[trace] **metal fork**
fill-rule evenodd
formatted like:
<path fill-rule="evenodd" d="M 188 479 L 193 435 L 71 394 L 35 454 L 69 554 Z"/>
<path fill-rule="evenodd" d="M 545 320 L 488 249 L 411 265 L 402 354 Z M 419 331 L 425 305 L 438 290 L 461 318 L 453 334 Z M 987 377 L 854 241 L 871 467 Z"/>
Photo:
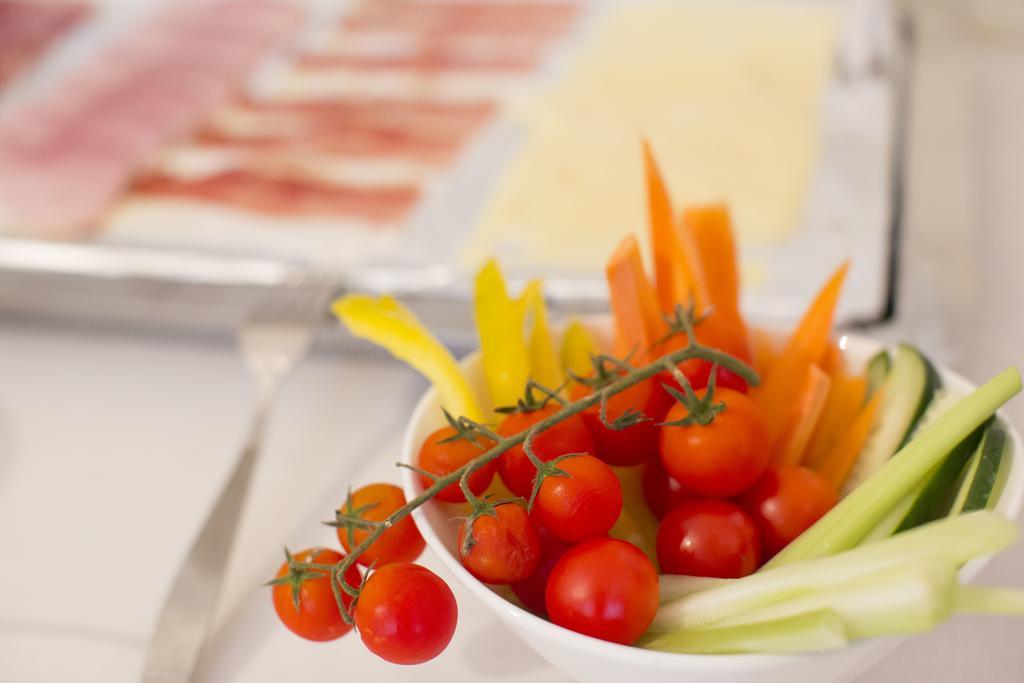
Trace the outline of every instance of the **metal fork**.
<path fill-rule="evenodd" d="M 231 476 L 193 545 L 167 597 L 148 645 L 142 679 L 146 683 L 183 683 L 189 680 L 201 650 L 227 565 L 255 461 L 261 448 L 267 421 L 281 382 L 307 353 L 313 341 L 331 289 L 323 283 L 304 279 L 296 284 L 275 289 L 257 307 L 239 331 L 238 342 L 240 353 L 254 386 L 254 407 L 248 434 Z"/>

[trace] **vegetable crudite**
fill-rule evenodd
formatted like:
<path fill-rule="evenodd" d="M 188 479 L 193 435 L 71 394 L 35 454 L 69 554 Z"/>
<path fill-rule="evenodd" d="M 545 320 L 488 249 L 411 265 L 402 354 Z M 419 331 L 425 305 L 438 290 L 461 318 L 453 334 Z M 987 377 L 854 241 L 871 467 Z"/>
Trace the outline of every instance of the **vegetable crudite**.
<path fill-rule="evenodd" d="M 496 259 L 484 264 L 474 281 L 474 307 L 480 356 L 461 364 L 403 304 L 391 297 L 349 294 L 332 303 L 332 312 L 353 335 L 381 346 L 428 378 L 435 390 L 418 408 L 406 446 L 404 491 L 391 483 L 374 482 L 349 490 L 330 521 L 343 552 L 318 547 L 287 554 L 272 584 L 274 610 L 285 627 L 309 640 L 333 640 L 355 628 L 370 652 L 398 665 L 426 662 L 446 649 L 459 619 L 454 596 L 443 579 L 416 562 L 426 543 L 411 513 L 428 504 L 457 530 L 450 557 L 464 581 L 496 587 L 486 598 L 511 602 L 569 632 L 635 648 L 693 655 L 805 653 L 836 649 L 863 638 L 920 633 L 961 612 L 1024 615 L 1024 590 L 960 585 L 965 564 L 1000 551 L 1016 541 L 1017 527 L 995 511 L 1009 480 L 1016 500 L 1015 434 L 996 412 L 1022 388 L 1019 372 L 1011 367 L 969 393 L 951 372 L 940 375 L 922 350 L 904 343 L 877 353 L 865 363 L 832 330 L 850 262 L 835 266 L 789 334 L 771 334 L 745 321 L 740 305 L 740 271 L 728 207 L 717 202 L 675 212 L 653 154 L 646 142 L 642 148 L 651 248 L 648 269 L 636 236 L 626 235 L 605 264 L 613 336 L 605 342 L 580 320 L 550 321 L 540 280 L 530 281 L 518 292 L 509 287 Z"/>

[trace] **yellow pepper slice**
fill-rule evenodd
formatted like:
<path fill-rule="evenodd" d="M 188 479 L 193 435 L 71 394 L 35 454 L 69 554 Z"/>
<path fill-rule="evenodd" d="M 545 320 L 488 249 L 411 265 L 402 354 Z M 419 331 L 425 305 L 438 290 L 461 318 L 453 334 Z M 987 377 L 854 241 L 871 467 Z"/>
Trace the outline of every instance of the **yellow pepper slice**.
<path fill-rule="evenodd" d="M 555 350 L 547 318 L 547 310 L 543 295 L 543 281 L 534 279 L 525 288 L 520 299 L 527 315 L 533 319 L 528 344 L 528 353 L 532 378 L 546 387 L 554 389 L 560 386 L 564 378 L 564 372 L 559 358 Z"/>
<path fill-rule="evenodd" d="M 593 365 L 590 358 L 600 353 L 599 347 L 590 332 L 578 320 L 572 320 L 566 329 L 562 340 L 561 351 L 561 362 L 567 370 L 578 376 L 585 376 L 593 372 Z"/>
<path fill-rule="evenodd" d="M 509 297 L 505 281 L 495 261 L 491 259 L 477 274 L 475 285 L 475 317 L 479 336 L 485 374 L 493 403 L 498 407 L 512 405 L 521 397 L 530 375 L 529 353 L 524 337 L 524 306 Z"/>
<path fill-rule="evenodd" d="M 470 386 L 453 356 L 429 330 L 405 307 L 391 296 L 375 297 L 353 294 L 338 298 L 331 306 L 332 311 L 354 336 L 368 340 L 382 347 L 427 377 L 439 392 L 442 406 L 455 416 L 465 416 L 478 421 L 482 419 L 482 412 Z"/>

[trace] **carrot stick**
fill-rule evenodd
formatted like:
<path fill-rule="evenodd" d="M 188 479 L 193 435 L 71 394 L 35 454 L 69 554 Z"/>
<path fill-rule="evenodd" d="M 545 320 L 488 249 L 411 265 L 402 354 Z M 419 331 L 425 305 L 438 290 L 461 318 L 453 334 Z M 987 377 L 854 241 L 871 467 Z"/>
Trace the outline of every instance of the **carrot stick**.
<path fill-rule="evenodd" d="M 820 417 L 828 395 L 831 379 L 818 365 L 811 365 L 806 375 L 800 395 L 794 405 L 789 421 L 780 439 L 774 446 L 773 461 L 780 464 L 795 465 L 799 463 L 805 451 Z"/>
<path fill-rule="evenodd" d="M 681 243 L 673 225 L 673 215 L 669 197 L 662 177 L 648 142 L 644 140 L 642 144 L 644 161 L 650 232 L 658 305 L 663 313 L 671 313 L 677 303 L 686 303 L 693 296 L 692 277 L 688 270 Z"/>
<path fill-rule="evenodd" d="M 748 332 L 751 349 L 752 365 L 756 372 L 763 377 L 769 368 L 777 359 L 781 352 L 782 342 L 779 335 L 771 331 L 755 327 L 751 327 Z"/>
<path fill-rule="evenodd" d="M 646 355 L 654 344 L 664 334 L 666 327 L 660 313 L 655 293 L 644 271 L 636 238 L 629 234 L 619 244 L 606 266 L 606 274 L 609 286 L 611 307 L 616 327 L 616 352 L 623 355 L 633 352 Z"/>
<path fill-rule="evenodd" d="M 689 207 L 685 210 L 683 220 L 692 233 L 706 279 L 709 303 L 714 309 L 705 325 L 709 330 L 704 333 L 711 343 L 745 360 L 751 360 L 750 343 L 739 305 L 740 285 L 735 243 L 730 215 L 726 206 L 721 203 Z"/>
<path fill-rule="evenodd" d="M 767 424 L 771 443 L 777 443 L 787 425 L 792 406 L 796 403 L 804 388 L 803 384 L 811 366 L 821 363 L 827 342 L 835 308 L 848 267 L 848 263 L 843 263 L 821 290 L 794 331 L 780 355 L 765 374 L 764 380 L 754 396 Z"/>
<path fill-rule="evenodd" d="M 803 458 L 802 464 L 812 469 L 818 469 L 836 446 L 841 438 L 856 418 L 863 406 L 866 393 L 866 379 L 862 376 L 853 376 L 841 373 L 833 375 L 828 397 L 820 419 Z"/>
<path fill-rule="evenodd" d="M 837 444 L 816 470 L 820 475 L 831 483 L 837 490 L 841 490 L 844 483 L 863 448 L 870 434 L 880 401 L 881 393 L 876 393 L 862 409 Z"/>

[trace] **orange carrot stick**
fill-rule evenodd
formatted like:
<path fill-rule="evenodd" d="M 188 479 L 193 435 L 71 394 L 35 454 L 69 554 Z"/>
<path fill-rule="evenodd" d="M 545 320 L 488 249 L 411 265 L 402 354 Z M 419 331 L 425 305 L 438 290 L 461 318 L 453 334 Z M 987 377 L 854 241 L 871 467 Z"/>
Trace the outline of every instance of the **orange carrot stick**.
<path fill-rule="evenodd" d="M 663 179 L 648 142 L 643 140 L 643 150 L 650 231 L 658 305 L 663 313 L 672 313 L 677 304 L 686 304 L 694 294 L 692 283 L 693 278 L 688 266 L 679 237 L 673 225 L 673 214 L 669 197 Z"/>
<path fill-rule="evenodd" d="M 837 490 L 841 490 L 844 483 L 863 448 L 871 432 L 877 410 L 880 403 L 880 393 L 876 393 L 858 414 L 854 421 L 826 458 L 816 470 L 820 475 L 831 483 Z"/>
<path fill-rule="evenodd" d="M 705 325 L 711 329 L 712 342 L 744 360 L 751 360 L 750 344 L 745 323 L 740 312 L 740 285 L 735 243 L 730 215 L 726 206 L 721 203 L 689 207 L 684 212 L 684 223 L 692 233 L 706 279 L 709 303 L 714 309 Z"/>
<path fill-rule="evenodd" d="M 616 352 L 621 355 L 633 352 L 645 356 L 657 340 L 667 331 L 664 321 L 661 317 L 655 293 L 644 271 L 636 238 L 629 234 L 620 243 L 607 264 L 606 271 L 610 294 L 610 302 L 616 328 Z"/>
<path fill-rule="evenodd" d="M 755 399 L 765 418 L 769 431 L 770 443 L 777 443 L 788 423 L 792 406 L 796 403 L 803 390 L 810 366 L 820 364 L 828 339 L 835 308 L 849 264 L 845 262 L 832 276 L 819 293 L 792 334 L 782 352 L 766 373 L 762 383 L 756 392 Z"/>
<path fill-rule="evenodd" d="M 779 440 L 775 445 L 773 455 L 773 462 L 788 465 L 795 465 L 799 463 L 807 447 L 825 405 L 831 382 L 830 377 L 816 365 L 811 365 L 806 375 L 801 392 L 793 408 L 789 421 Z"/>
<path fill-rule="evenodd" d="M 841 373 L 833 376 L 828 397 L 820 419 L 803 458 L 802 464 L 812 469 L 818 469 L 836 446 L 863 407 L 866 390 L 866 379 L 862 376 L 853 376 Z"/>

